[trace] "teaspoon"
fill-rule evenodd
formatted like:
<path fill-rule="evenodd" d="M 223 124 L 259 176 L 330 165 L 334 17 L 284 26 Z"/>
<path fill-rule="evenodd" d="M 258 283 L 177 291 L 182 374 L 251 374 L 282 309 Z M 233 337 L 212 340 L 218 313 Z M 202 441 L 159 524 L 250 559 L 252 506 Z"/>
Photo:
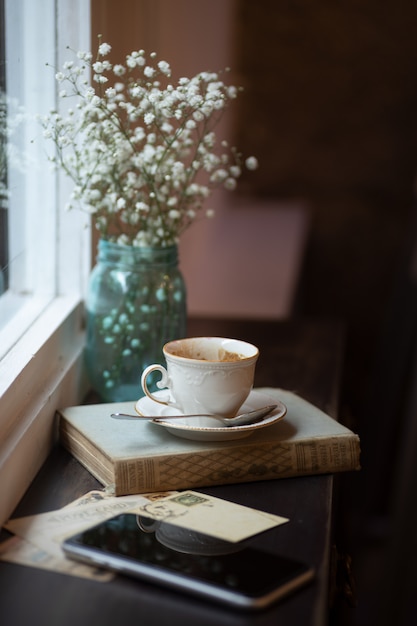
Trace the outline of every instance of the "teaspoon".
<path fill-rule="evenodd" d="M 117 419 L 152 420 L 156 422 L 161 421 L 181 418 L 206 417 L 220 421 L 227 426 L 237 426 L 255 423 L 273 411 L 278 405 L 269 405 L 264 407 L 240 414 L 231 418 L 227 418 L 210 414 L 199 414 L 185 415 L 181 414 L 162 416 L 151 416 L 137 415 L 122 413 L 112 413 L 110 417 Z"/>

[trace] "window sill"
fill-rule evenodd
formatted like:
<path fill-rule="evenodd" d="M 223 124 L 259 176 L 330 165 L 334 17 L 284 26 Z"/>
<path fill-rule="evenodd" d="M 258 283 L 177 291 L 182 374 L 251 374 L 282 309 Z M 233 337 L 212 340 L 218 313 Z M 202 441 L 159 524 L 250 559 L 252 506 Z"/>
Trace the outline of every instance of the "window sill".
<path fill-rule="evenodd" d="M 2 485 L 2 497 L 0 503 L 0 525 L 8 518 L 46 458 L 57 437 L 55 418 L 56 409 L 60 406 L 78 404 L 87 391 L 83 367 L 82 355 L 84 342 L 83 319 L 83 305 L 78 297 L 57 297 L 45 310 L 0 363 L 0 478 Z"/>
<path fill-rule="evenodd" d="M 30 327 L 33 323 L 41 314 L 52 300 L 52 296 L 40 296 L 34 297 L 25 295 L 15 294 L 10 291 L 6 291 L 0 298 L 0 318 L 1 322 L 0 335 L 0 360 L 4 357 L 18 341 L 21 337 L 24 330 Z"/>

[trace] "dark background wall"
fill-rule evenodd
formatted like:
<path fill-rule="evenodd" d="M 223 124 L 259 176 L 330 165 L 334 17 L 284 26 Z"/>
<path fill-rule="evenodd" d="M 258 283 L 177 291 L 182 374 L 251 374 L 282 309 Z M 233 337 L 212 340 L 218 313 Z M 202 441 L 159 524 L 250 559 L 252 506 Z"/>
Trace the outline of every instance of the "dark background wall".
<path fill-rule="evenodd" d="M 363 392 L 383 316 L 390 298 L 409 229 L 417 161 L 417 4 L 411 0 L 401 2 L 309 0 L 239 0 L 237 14 L 237 63 L 246 95 L 240 102 L 240 119 L 237 130 L 238 144 L 245 152 L 260 155 L 261 167 L 246 180 L 247 192 L 279 198 L 306 197 L 312 206 L 313 220 L 303 288 L 303 311 L 310 314 L 339 315 L 347 320 L 349 332 L 349 355 L 357 369 L 351 397 Z"/>

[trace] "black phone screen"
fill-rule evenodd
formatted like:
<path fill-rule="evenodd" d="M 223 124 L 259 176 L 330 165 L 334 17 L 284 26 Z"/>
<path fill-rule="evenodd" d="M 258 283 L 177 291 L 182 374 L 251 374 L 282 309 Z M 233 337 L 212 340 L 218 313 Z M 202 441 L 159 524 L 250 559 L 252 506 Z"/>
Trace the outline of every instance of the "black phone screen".
<path fill-rule="evenodd" d="M 312 578 L 313 571 L 304 563 L 252 548 L 245 545 L 227 542 L 164 522 L 159 522 L 134 514 L 122 514 L 84 531 L 65 541 L 63 545 L 64 551 L 70 557 L 120 572 L 221 601 L 245 607 L 259 608 L 267 605 L 300 586 Z"/>

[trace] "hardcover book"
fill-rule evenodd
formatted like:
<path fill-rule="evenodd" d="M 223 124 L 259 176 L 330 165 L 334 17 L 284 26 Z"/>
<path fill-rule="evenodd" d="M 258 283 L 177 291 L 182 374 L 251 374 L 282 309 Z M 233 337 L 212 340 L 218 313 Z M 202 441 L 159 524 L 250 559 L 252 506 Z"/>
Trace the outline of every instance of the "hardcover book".
<path fill-rule="evenodd" d="M 286 404 L 287 412 L 283 419 L 267 427 L 255 431 L 245 438 L 225 441 L 194 441 L 177 437 L 152 422 L 136 420 L 128 421 L 115 420 L 110 417 L 111 412 L 133 412 L 133 402 L 113 403 L 67 407 L 58 411 L 61 444 L 104 485 L 118 495 L 185 489 L 215 485 L 257 481 L 304 475 L 340 472 L 360 469 L 360 437 L 313 405 L 291 391 L 262 387 L 261 392 Z"/>

